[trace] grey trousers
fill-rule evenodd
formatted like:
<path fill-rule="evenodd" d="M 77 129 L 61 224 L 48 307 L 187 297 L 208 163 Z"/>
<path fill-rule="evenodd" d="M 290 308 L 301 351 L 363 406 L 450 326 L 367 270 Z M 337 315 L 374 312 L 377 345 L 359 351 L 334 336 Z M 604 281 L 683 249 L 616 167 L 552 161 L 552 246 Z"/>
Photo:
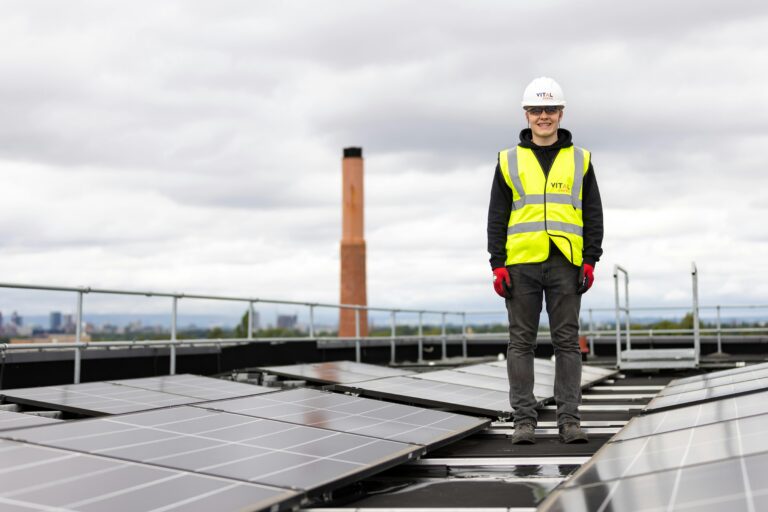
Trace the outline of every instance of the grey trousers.
<path fill-rule="evenodd" d="M 512 298 L 505 301 L 508 312 L 510 340 L 507 352 L 507 366 L 510 389 L 510 403 L 513 409 L 515 422 L 526 421 L 537 423 L 536 400 L 533 393 L 534 381 L 534 353 L 543 298 L 545 298 L 556 362 L 555 366 L 554 395 L 556 403 L 558 425 L 571 421 L 580 421 L 580 414 L 578 408 L 581 402 L 581 356 L 578 341 L 580 303 L 581 296 L 576 294 L 579 268 L 573 265 L 558 251 L 552 250 L 549 258 L 545 262 L 532 264 L 520 264 L 507 267 L 512 281 Z"/>

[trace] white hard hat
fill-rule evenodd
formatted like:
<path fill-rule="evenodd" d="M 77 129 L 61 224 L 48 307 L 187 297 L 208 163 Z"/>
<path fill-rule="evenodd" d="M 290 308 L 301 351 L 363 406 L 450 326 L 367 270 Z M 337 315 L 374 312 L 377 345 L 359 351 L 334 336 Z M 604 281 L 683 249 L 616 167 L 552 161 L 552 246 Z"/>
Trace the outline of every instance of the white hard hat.
<path fill-rule="evenodd" d="M 535 106 L 565 106 L 566 103 L 562 89 L 558 83 L 554 79 L 547 77 L 539 77 L 530 82 L 524 91 L 522 103 L 522 107 Z"/>

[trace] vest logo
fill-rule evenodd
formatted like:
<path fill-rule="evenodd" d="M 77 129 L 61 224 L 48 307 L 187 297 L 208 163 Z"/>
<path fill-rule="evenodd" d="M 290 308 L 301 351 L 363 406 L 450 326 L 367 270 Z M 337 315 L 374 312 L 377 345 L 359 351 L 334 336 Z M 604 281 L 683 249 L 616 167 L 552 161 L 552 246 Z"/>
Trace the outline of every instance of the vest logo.
<path fill-rule="evenodd" d="M 551 182 L 550 185 L 550 191 L 560 193 L 571 194 L 571 185 L 567 183 L 563 182 Z"/>
<path fill-rule="evenodd" d="M 553 99 L 553 94 L 550 92 L 539 92 L 535 95 L 541 99 Z"/>

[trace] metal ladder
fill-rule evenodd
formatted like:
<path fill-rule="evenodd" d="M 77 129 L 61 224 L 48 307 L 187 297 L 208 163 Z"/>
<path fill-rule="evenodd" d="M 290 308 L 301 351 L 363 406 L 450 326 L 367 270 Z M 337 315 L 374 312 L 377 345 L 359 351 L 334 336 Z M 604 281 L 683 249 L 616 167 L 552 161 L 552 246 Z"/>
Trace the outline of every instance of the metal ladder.
<path fill-rule="evenodd" d="M 666 369 L 695 368 L 699 366 L 700 352 L 700 338 L 698 292 L 698 275 L 696 265 L 692 262 L 693 320 L 693 328 L 694 348 L 685 348 L 663 349 L 656 348 L 650 349 L 632 349 L 631 342 L 631 329 L 629 299 L 629 279 L 628 272 L 618 264 L 614 266 L 616 330 L 616 341 L 617 369 Z M 621 305 L 619 289 L 619 276 L 620 272 L 624 278 L 624 306 Z M 623 329 L 621 323 L 621 316 L 623 312 L 625 323 Z M 625 342 L 626 348 L 622 351 L 622 334 Z"/>

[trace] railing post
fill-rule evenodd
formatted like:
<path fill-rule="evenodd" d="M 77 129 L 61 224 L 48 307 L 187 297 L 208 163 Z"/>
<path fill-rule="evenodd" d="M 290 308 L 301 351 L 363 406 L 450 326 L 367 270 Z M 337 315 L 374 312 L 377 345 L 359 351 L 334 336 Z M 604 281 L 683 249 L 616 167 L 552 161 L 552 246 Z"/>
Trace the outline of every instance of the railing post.
<path fill-rule="evenodd" d="M 391 332 L 390 343 L 391 353 L 390 360 L 390 364 L 394 365 L 396 361 L 396 310 L 392 310 L 390 313 L 390 328 Z"/>
<path fill-rule="evenodd" d="M 419 363 L 423 362 L 423 311 L 419 311 L 418 316 L 418 361 Z"/>
<path fill-rule="evenodd" d="M 700 334 L 699 313 L 698 290 L 698 277 L 697 268 L 695 262 L 692 262 L 691 266 L 692 280 L 693 308 L 693 324 L 694 346 L 695 365 L 698 366 L 700 358 Z"/>
<path fill-rule="evenodd" d="M 619 286 L 619 266 L 615 264 L 613 278 L 614 276 L 615 300 L 615 318 L 616 340 L 616 364 L 617 368 L 620 368 L 621 356 L 621 328 L 620 309 Z"/>
<path fill-rule="evenodd" d="M 357 363 L 361 362 L 361 351 L 360 328 L 360 311 L 359 307 L 355 307 L 355 359 Z"/>
<path fill-rule="evenodd" d="M 176 352 L 177 330 L 177 315 L 178 297 L 174 296 L 172 299 L 172 308 L 171 331 L 170 358 L 170 364 L 169 375 L 176 375 Z"/>
<path fill-rule="evenodd" d="M 629 280 L 628 273 L 625 272 L 625 305 L 626 323 L 626 327 L 627 335 L 626 333 L 627 350 L 631 350 L 631 320 L 629 299 L 628 286 Z"/>
<path fill-rule="evenodd" d="M 447 360 L 447 350 L 446 327 L 446 314 L 444 311 L 441 315 L 442 320 L 441 321 L 442 325 L 441 334 L 442 356 L 442 360 Z"/>
<path fill-rule="evenodd" d="M 315 305 L 310 303 L 309 308 L 309 335 L 310 339 L 315 337 L 314 321 L 314 309 Z"/>
<path fill-rule="evenodd" d="M 81 289 L 77 294 L 76 321 L 75 341 L 78 346 L 75 350 L 74 367 L 74 383 L 79 385 L 81 379 L 82 337 L 83 305 L 83 292 Z"/>
<path fill-rule="evenodd" d="M 717 345 L 717 351 L 718 355 L 723 354 L 722 348 L 721 329 L 721 306 L 717 304 L 716 309 Z"/>
<path fill-rule="evenodd" d="M 247 330 L 247 340 L 253 340 L 254 322 L 254 302 L 249 300 L 248 305 L 248 316 L 247 323 L 248 321 Z"/>
<path fill-rule="evenodd" d="M 462 352 L 463 358 L 465 361 L 468 357 L 468 353 L 466 325 L 466 312 L 461 312 L 462 322 Z"/>

